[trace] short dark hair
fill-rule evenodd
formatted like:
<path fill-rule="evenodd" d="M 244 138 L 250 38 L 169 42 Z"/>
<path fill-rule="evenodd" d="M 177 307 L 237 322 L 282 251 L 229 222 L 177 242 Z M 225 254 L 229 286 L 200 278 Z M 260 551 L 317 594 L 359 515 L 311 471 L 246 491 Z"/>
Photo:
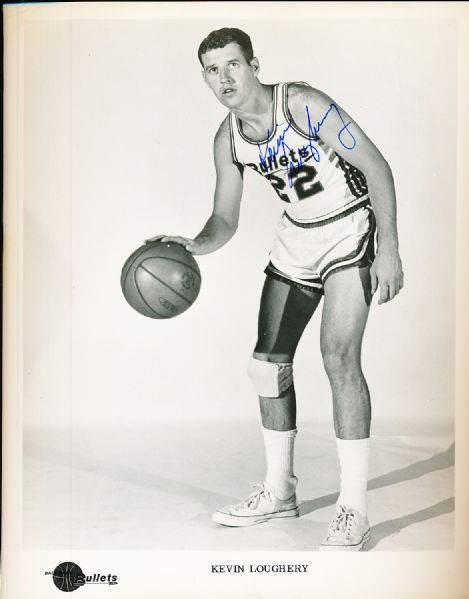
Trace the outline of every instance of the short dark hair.
<path fill-rule="evenodd" d="M 198 50 L 198 58 L 203 67 L 203 63 L 201 58 L 203 54 L 210 50 L 224 47 L 230 43 L 236 43 L 240 46 L 242 53 L 249 65 L 254 56 L 253 48 L 249 35 L 237 28 L 223 28 L 211 32 L 201 43 Z"/>

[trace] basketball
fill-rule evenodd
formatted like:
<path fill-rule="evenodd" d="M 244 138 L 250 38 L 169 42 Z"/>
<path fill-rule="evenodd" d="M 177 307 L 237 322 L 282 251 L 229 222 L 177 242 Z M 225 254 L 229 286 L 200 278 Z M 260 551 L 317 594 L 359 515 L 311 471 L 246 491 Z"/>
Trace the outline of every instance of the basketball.
<path fill-rule="evenodd" d="M 125 298 L 131 307 L 144 316 L 156 319 L 165 319 L 172 318 L 186 311 L 196 299 L 199 293 L 201 282 L 200 270 L 192 254 L 178 243 L 155 241 L 143 245 L 130 255 L 123 266 L 121 276 L 121 287 Z"/>
<path fill-rule="evenodd" d="M 80 567 L 76 564 L 72 562 L 63 562 L 55 568 L 52 574 L 55 586 L 62 591 L 71 592 L 77 589 L 85 584 L 85 577 Z"/>

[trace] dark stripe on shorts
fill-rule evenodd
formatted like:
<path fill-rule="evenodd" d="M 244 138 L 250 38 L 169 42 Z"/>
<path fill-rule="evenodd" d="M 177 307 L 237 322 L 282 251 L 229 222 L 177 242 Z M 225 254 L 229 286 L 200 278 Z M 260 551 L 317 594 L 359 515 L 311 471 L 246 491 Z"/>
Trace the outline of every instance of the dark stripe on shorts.
<path fill-rule="evenodd" d="M 366 235 L 365 233 L 359 247 L 355 251 L 343 257 L 335 259 L 329 263 L 321 270 L 320 275 L 324 283 L 330 275 L 350 267 L 360 267 L 369 265 L 373 263 L 375 256 L 375 251 L 374 247 L 375 243 L 375 233 L 376 227 L 375 218 L 373 212 L 370 210 L 369 214 L 370 228 Z M 364 255 L 357 261 L 342 265 L 329 271 L 323 279 L 323 273 L 327 271 L 336 264 L 338 264 L 344 261 L 351 260 L 355 257 L 360 255 L 365 244 L 367 245 Z"/>

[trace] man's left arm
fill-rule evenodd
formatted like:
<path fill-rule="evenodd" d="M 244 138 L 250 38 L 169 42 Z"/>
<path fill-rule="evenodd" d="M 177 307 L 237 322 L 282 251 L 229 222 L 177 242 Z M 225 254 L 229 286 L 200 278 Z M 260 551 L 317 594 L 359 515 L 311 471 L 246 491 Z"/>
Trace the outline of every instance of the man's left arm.
<path fill-rule="evenodd" d="M 380 287 L 380 297 L 378 303 L 383 303 L 393 299 L 403 286 L 403 271 L 399 253 L 396 217 L 396 196 L 392 173 L 389 165 L 377 148 L 349 115 L 324 93 L 305 85 L 290 87 L 289 94 L 289 107 L 294 120 L 305 132 L 309 132 L 311 143 L 315 143 L 315 135 L 351 164 L 362 171 L 367 181 L 370 199 L 375 214 L 378 233 L 378 244 L 376 258 L 370 272 L 373 293 Z"/>

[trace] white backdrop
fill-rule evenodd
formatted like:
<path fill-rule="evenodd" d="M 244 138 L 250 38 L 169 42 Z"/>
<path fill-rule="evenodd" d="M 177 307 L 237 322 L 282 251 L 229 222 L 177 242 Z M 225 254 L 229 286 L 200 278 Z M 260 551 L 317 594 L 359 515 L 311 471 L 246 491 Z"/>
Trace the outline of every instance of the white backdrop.
<path fill-rule="evenodd" d="M 385 306 L 373 305 L 365 340 L 363 361 L 373 398 L 375 422 L 414 426 L 451 425 L 453 417 L 453 349 L 454 341 L 456 122 L 456 34 L 454 21 L 399 19 L 324 19 L 311 11 L 311 20 L 226 19 L 214 20 L 39 20 L 26 23 L 24 43 L 24 384 L 24 424 L 62 426 L 106 422 L 168 422 L 177 418 L 226 420 L 257 417 L 257 400 L 245 373 L 245 362 L 255 343 L 258 303 L 273 226 L 283 206 L 261 178 L 247 173 L 238 235 L 218 253 L 197 258 L 204 278 L 199 299 L 185 314 L 167 321 L 154 321 L 137 314 L 126 303 L 120 291 L 120 270 L 127 256 L 146 238 L 159 232 L 195 236 L 210 213 L 215 179 L 212 152 L 213 137 L 225 113 L 202 80 L 196 49 L 207 33 L 223 26 L 238 26 L 249 33 L 261 65 L 261 81 L 304 80 L 328 93 L 355 118 L 391 163 L 397 189 L 399 230 L 406 286 L 397 299 Z M 318 351 L 319 313 L 315 316 L 298 349 L 296 368 L 299 420 L 329 419 L 332 431 L 330 393 Z"/>
<path fill-rule="evenodd" d="M 131 311 L 120 293 L 119 276 L 124 259 L 146 237 L 161 232 L 195 235 L 210 212 L 214 180 L 211 141 L 224 113 L 201 80 L 196 51 L 200 40 L 212 29 L 227 25 L 245 28 L 252 36 L 263 82 L 302 79 L 326 91 L 349 111 L 378 145 L 393 167 L 398 195 L 400 238 L 406 276 L 406 289 L 389 305 L 373 307 L 365 340 L 364 363 L 374 400 L 374 428 L 387 427 L 389 447 L 414 451 L 397 464 L 378 455 L 376 474 L 385 474 L 387 488 L 372 488 L 380 507 L 373 527 L 397 548 L 417 546 L 401 539 L 422 537 L 422 522 L 434 541 L 435 525 L 447 536 L 452 534 L 451 503 L 452 469 L 443 464 L 438 439 L 452 437 L 455 336 L 458 392 L 456 491 L 459 506 L 467 505 L 466 455 L 461 439 L 467 439 L 467 266 L 464 224 L 469 220 L 464 194 L 468 122 L 466 112 L 469 72 L 467 68 L 468 12 L 465 3 L 342 3 L 300 2 L 178 3 L 126 2 L 19 5 L 5 7 L 6 90 L 5 327 L 5 461 L 2 596 L 50 598 L 51 580 L 43 572 L 68 558 L 83 566 L 117 572 L 122 583 L 111 591 L 117 597 L 152 596 L 164 587 L 165 597 L 290 597 L 335 599 L 352 593 L 351 579 L 361 597 L 462 596 L 467 586 L 465 510 L 456 509 L 454 551 L 366 552 L 358 561 L 304 551 L 310 569 L 307 578 L 265 577 L 211 578 L 208 562 L 221 560 L 217 532 L 205 525 L 210 511 L 198 492 L 241 494 L 209 461 L 213 437 L 230 437 L 215 461 L 234 474 L 245 465 L 249 443 L 230 460 L 239 438 L 202 421 L 251 420 L 246 430 L 252 431 L 257 418 L 256 399 L 243 369 L 256 337 L 257 305 L 274 222 L 282 207 L 260 178 L 247 177 L 239 235 L 223 251 L 198 259 L 204 279 L 200 298 L 187 313 L 171 321 L 151 321 Z M 317 445 L 326 438 L 325 419 L 332 430 L 329 391 L 318 354 L 318 314 L 299 347 L 296 368 L 300 427 L 321 432 Z M 170 526 L 209 535 L 218 551 L 111 551 L 102 527 L 126 541 L 132 534 L 145 533 L 153 550 L 154 523 L 166 522 L 168 505 L 178 512 L 192 502 L 200 519 L 168 520 L 168 537 L 174 536 Z M 172 482 L 184 479 L 183 470 L 194 479 L 207 470 L 182 501 L 153 501 Z M 253 551 L 243 551 L 243 560 L 288 563 L 300 559 L 297 551 Z M 175 443 L 157 453 L 174 432 L 187 435 L 191 448 L 198 435 L 203 439 L 188 461 Z M 309 525 L 322 515 L 319 510 L 303 519 L 305 547 L 312 547 Z M 36 535 L 38 551 L 24 551 L 27 536 Z M 237 551 L 222 554 L 227 563 L 242 560 Z M 412 472 L 406 495 L 400 475 Z M 303 464 L 312 480 L 311 450 Z M 455 277 L 455 225 L 459 274 Z M 324 455 L 314 450 L 315 463 L 323 464 Z M 99 542 L 97 547 L 85 536 L 92 531 Z M 447 509 L 439 518 L 429 506 Z M 51 550 L 59 534 L 63 549 Z M 454 303 L 458 306 L 458 328 L 454 326 Z M 458 218 L 456 223 L 456 174 L 458 182 Z M 433 470 L 422 477 L 422 463 Z M 317 473 L 332 475 L 324 466 Z M 238 421 L 231 430 L 244 430 Z"/>

